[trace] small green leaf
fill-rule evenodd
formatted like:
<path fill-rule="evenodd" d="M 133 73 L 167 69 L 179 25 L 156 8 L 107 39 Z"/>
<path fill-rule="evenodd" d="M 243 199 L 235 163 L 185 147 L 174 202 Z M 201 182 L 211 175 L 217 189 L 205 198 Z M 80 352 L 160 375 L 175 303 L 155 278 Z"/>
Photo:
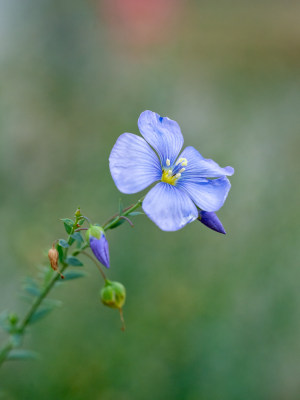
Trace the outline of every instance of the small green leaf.
<path fill-rule="evenodd" d="M 11 340 L 14 347 L 17 347 L 21 345 L 22 341 L 22 335 L 18 333 L 15 333 L 11 335 Z"/>
<path fill-rule="evenodd" d="M 121 197 L 119 200 L 119 215 L 121 215 L 124 208 L 123 205 Z"/>
<path fill-rule="evenodd" d="M 85 219 L 83 218 L 79 220 L 78 223 L 79 225 L 83 225 L 83 224 L 85 221 Z"/>
<path fill-rule="evenodd" d="M 68 218 L 65 218 L 60 220 L 63 221 L 66 232 L 69 234 L 71 233 L 74 225 L 74 221 Z"/>
<path fill-rule="evenodd" d="M 83 266 L 83 263 L 77 258 L 72 256 L 68 256 L 65 261 L 68 265 L 75 266 Z"/>
<path fill-rule="evenodd" d="M 50 308 L 50 307 L 54 308 L 55 307 L 60 307 L 62 305 L 62 301 L 54 299 L 49 299 L 47 298 L 43 300 L 43 304 L 46 306 Z"/>
<path fill-rule="evenodd" d="M 133 211 L 135 212 L 131 212 L 130 214 L 127 215 L 130 216 L 145 215 L 143 212 L 138 211 Z"/>
<path fill-rule="evenodd" d="M 38 353 L 29 350 L 19 349 L 15 349 L 11 350 L 7 358 L 9 360 L 31 360 L 36 359 L 39 357 Z"/>
<path fill-rule="evenodd" d="M 81 271 L 69 271 L 64 274 L 64 281 L 71 280 L 79 278 L 84 277 L 87 275 L 85 272 Z"/>
<path fill-rule="evenodd" d="M 63 248 L 59 245 L 56 246 L 56 247 L 59 254 L 59 262 L 63 263 L 64 259 L 64 253 Z"/>
<path fill-rule="evenodd" d="M 71 235 L 71 239 L 72 238 L 76 241 L 77 241 L 80 246 L 84 241 L 81 234 L 79 233 L 81 232 L 75 232 Z"/>
<path fill-rule="evenodd" d="M 28 284 L 24 286 L 24 290 L 28 293 L 33 296 L 37 296 L 36 297 L 40 296 L 41 293 L 38 287 L 37 286 L 33 286 L 33 285 Z"/>
<path fill-rule="evenodd" d="M 110 229 L 113 229 L 119 226 L 125 222 L 125 219 L 121 219 L 115 223 Z"/>
<path fill-rule="evenodd" d="M 29 323 L 34 323 L 41 319 L 47 315 L 52 311 L 54 307 L 50 306 L 51 307 L 46 307 L 42 308 L 34 313 L 31 318 L 30 317 Z"/>
<path fill-rule="evenodd" d="M 59 239 L 58 243 L 59 243 L 60 246 L 64 248 L 68 248 L 69 246 L 68 242 L 67 241 L 63 239 Z"/>

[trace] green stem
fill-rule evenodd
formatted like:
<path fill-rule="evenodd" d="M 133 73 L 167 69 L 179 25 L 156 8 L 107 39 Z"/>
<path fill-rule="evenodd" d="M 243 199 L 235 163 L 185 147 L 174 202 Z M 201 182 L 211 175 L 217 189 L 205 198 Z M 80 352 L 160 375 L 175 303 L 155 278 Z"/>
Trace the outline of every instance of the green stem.
<path fill-rule="evenodd" d="M 100 265 L 101 264 L 97 262 L 94 257 L 93 257 L 88 253 L 84 251 L 81 251 L 81 255 L 82 254 L 86 256 L 92 260 L 95 264 L 99 270 L 105 282 L 107 280 L 106 276 Z"/>
<path fill-rule="evenodd" d="M 123 210 L 121 214 L 119 215 L 115 215 L 108 220 L 102 227 L 104 230 L 105 231 L 106 231 L 115 227 L 119 222 L 122 218 L 122 217 L 126 217 L 132 212 L 139 208 L 142 205 L 143 199 L 142 197 L 138 202 L 127 208 Z"/>
<path fill-rule="evenodd" d="M 22 336 L 24 333 L 32 317 L 55 284 L 58 279 L 60 278 L 60 274 L 64 272 L 69 265 L 64 262 L 60 271 L 55 273 L 51 279 L 44 288 L 43 290 L 33 303 L 27 313 L 23 319 L 20 323 L 15 332 L 16 333 Z M 139 208 L 142 204 L 143 198 L 141 198 L 138 202 L 129 207 L 125 208 L 120 215 L 118 214 L 111 217 L 103 226 L 104 232 L 115 227 L 122 218 L 122 217 L 126 217 L 132 212 Z M 7 358 L 11 350 L 16 347 L 11 338 L 9 338 L 5 345 L 4 345 L 0 351 L 0 367 L 4 362 Z M 76 220 L 68 239 L 68 244 L 71 245 L 72 241 L 71 236 L 78 227 L 77 226 L 78 221 L 76 216 Z M 87 245 L 81 248 L 80 252 L 87 256 L 91 258 L 95 261 L 89 254 L 82 251 L 89 246 Z M 106 277 L 101 268 L 100 271 L 105 281 Z M 67 257 L 68 249 L 66 247 L 64 256 Z"/>

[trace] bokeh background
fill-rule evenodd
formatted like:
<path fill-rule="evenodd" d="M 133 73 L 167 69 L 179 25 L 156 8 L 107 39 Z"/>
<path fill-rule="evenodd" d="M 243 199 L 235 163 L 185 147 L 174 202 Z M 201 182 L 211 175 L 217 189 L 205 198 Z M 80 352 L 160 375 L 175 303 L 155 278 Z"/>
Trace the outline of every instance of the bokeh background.
<path fill-rule="evenodd" d="M 64 235 L 59 218 L 71 216 L 78 205 L 96 222 L 100 223 L 118 210 L 119 197 L 128 205 L 139 197 L 120 195 L 111 179 L 107 158 L 117 137 L 124 132 L 138 133 L 137 118 L 143 110 L 150 109 L 179 122 L 187 144 L 195 147 L 206 157 L 236 168 L 226 205 L 218 213 L 228 233 L 225 237 L 196 222 L 176 233 L 164 233 L 144 216 L 136 218 L 134 230 L 126 225 L 108 234 L 111 252 L 110 278 L 124 282 L 129 296 L 124 310 L 127 330 L 121 333 L 118 312 L 101 306 L 98 293 L 103 281 L 92 263 L 85 263 L 89 276 L 57 287 L 50 296 L 62 300 L 64 305 L 30 330 L 25 345 L 41 353 L 40 361 L 6 363 L 1 371 L 0 383 L 2 399 L 101 399 L 274 400 L 300 399 L 300 311 L 299 228 L 300 26 L 299 21 L 300 3 L 296 1 L 215 1 L 151 0 L 66 0 L 1 0 L 0 5 L 0 160 L 1 308 L 23 313 L 26 307 L 19 296 L 25 275 L 36 275 L 38 266 L 47 263 L 46 252 L 54 239 Z"/>

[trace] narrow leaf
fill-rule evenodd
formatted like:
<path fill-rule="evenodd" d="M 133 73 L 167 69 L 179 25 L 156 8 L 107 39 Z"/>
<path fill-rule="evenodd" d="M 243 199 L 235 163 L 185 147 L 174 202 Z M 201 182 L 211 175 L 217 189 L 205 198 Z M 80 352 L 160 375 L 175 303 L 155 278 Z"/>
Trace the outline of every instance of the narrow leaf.
<path fill-rule="evenodd" d="M 115 223 L 110 229 L 113 229 L 119 226 L 125 222 L 125 219 L 121 219 Z"/>
<path fill-rule="evenodd" d="M 64 281 L 71 280 L 79 278 L 84 277 L 87 275 L 85 272 L 81 271 L 69 271 L 64 274 Z"/>
<path fill-rule="evenodd" d="M 12 350 L 11 350 L 7 358 L 9 360 L 31 360 L 36 359 L 39 357 L 38 353 L 34 352 L 30 350 L 18 349 L 14 349 Z"/>
<path fill-rule="evenodd" d="M 74 225 L 74 221 L 68 218 L 63 218 L 65 219 L 60 219 L 63 221 L 65 229 L 68 234 L 70 234 Z"/>
<path fill-rule="evenodd" d="M 127 215 L 130 216 L 145 215 L 143 212 L 138 211 L 133 211 L 135 212 L 131 212 L 130 214 Z"/>
<path fill-rule="evenodd" d="M 79 233 L 81 232 L 75 232 L 71 235 L 71 239 L 72 238 L 78 242 L 79 244 L 80 246 L 81 244 L 81 243 L 85 242 L 84 241 L 81 234 Z"/>
<path fill-rule="evenodd" d="M 46 316 L 46 315 L 52 311 L 54 307 L 44 307 L 46 308 L 42 308 L 34 313 L 30 319 L 29 323 L 34 323 Z"/>
<path fill-rule="evenodd" d="M 123 205 L 121 197 L 119 200 L 119 215 L 121 215 L 123 211 L 124 208 Z"/>
<path fill-rule="evenodd" d="M 41 293 L 38 287 L 37 286 L 29 285 L 29 284 L 24 286 L 24 290 L 28 293 L 33 296 L 37 296 L 36 297 L 40 296 L 40 292 Z"/>
<path fill-rule="evenodd" d="M 77 258 L 73 256 L 68 256 L 65 261 L 66 261 L 67 264 L 73 266 L 83 266 L 83 263 Z"/>
<path fill-rule="evenodd" d="M 59 242 L 58 242 L 60 246 L 64 248 L 68 248 L 69 246 L 68 242 L 67 241 L 63 239 L 59 239 Z"/>

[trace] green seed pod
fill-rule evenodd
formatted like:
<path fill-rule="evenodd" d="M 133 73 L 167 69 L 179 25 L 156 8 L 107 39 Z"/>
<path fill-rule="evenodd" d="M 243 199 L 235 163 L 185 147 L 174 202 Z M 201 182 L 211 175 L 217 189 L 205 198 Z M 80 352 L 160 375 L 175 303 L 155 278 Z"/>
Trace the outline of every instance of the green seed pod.
<path fill-rule="evenodd" d="M 120 283 L 118 282 L 112 282 L 108 280 L 106 280 L 105 287 L 101 289 L 100 295 L 102 303 L 107 306 L 112 308 L 121 309 L 123 306 L 125 302 L 126 296 L 126 290 L 124 286 Z"/>

